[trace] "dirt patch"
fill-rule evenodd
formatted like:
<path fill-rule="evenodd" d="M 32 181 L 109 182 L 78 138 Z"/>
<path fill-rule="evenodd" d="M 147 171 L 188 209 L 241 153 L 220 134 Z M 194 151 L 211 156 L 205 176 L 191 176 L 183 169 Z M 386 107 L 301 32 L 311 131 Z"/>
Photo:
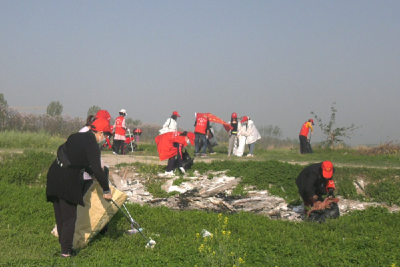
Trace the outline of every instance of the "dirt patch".
<path fill-rule="evenodd" d="M 147 156 L 125 155 L 103 154 L 102 153 L 102 158 L 107 165 L 111 167 L 121 163 L 131 163 L 138 162 L 150 164 L 167 165 L 167 160 L 163 161 L 160 161 L 158 157 L 154 156 Z M 197 162 L 206 162 L 208 163 L 214 160 L 222 160 L 218 158 L 204 158 L 196 157 L 195 160 Z"/>

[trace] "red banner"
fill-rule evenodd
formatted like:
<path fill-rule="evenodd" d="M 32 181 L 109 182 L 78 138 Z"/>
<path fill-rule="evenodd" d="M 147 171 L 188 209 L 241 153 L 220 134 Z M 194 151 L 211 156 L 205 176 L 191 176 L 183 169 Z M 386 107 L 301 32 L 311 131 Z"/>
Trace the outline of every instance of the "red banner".
<path fill-rule="evenodd" d="M 218 117 L 210 113 L 197 113 L 196 116 L 207 116 L 208 119 L 210 123 L 212 122 L 222 124 L 226 131 L 228 132 L 234 128 L 229 124 L 224 121 Z"/>

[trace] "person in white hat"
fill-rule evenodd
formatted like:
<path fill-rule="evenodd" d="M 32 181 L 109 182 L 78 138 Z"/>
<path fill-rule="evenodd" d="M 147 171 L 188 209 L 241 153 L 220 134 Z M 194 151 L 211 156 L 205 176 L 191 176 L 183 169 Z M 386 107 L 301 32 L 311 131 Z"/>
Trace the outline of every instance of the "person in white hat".
<path fill-rule="evenodd" d="M 118 152 L 120 151 L 120 154 L 123 155 L 125 151 L 124 150 L 124 145 L 126 137 L 125 136 L 126 132 L 125 117 L 127 114 L 125 109 L 120 109 L 119 114 L 120 116 L 116 118 L 115 122 L 113 127 L 115 132 L 114 139 L 114 153 L 119 154 Z"/>

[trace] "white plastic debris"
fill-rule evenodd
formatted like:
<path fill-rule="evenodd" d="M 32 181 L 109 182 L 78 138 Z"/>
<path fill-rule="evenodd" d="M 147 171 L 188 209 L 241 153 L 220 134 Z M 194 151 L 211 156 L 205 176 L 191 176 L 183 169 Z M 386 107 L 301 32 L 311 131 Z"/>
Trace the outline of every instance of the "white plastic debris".
<path fill-rule="evenodd" d="M 54 228 L 51 232 L 51 234 L 52 234 L 56 237 L 58 237 L 58 233 L 57 226 L 56 224 Z"/>
<path fill-rule="evenodd" d="M 211 233 L 205 229 L 204 228 L 201 232 L 202 236 L 205 237 L 211 236 Z"/>
<path fill-rule="evenodd" d="M 150 242 L 147 243 L 145 247 L 146 249 L 150 248 L 153 249 L 156 243 L 154 240 L 150 239 Z"/>

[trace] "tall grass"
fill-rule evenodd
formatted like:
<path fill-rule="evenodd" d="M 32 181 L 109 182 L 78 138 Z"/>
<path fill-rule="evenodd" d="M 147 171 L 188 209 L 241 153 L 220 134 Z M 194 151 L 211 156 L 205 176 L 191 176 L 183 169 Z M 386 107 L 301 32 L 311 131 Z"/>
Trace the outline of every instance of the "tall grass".
<path fill-rule="evenodd" d="M 0 132 L 0 148 L 4 148 L 13 149 L 17 148 L 20 149 L 57 149 L 64 141 L 65 143 L 65 139 L 58 136 L 52 136 L 48 133 L 42 131 L 38 133 L 27 132 L 13 131 L 7 131 L 5 132 Z"/>

